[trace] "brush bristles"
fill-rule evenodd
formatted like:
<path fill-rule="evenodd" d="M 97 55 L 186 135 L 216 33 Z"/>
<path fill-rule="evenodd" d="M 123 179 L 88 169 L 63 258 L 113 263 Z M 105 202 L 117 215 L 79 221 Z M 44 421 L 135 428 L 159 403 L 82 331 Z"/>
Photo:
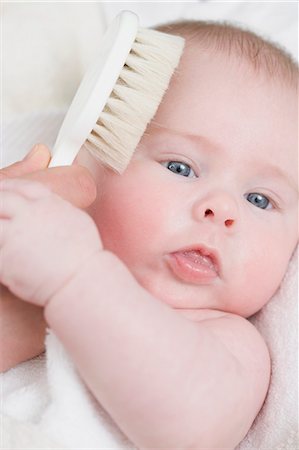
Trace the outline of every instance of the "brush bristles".
<path fill-rule="evenodd" d="M 144 29 L 139 29 L 137 36 L 118 79 L 102 113 L 84 145 L 91 153 L 105 165 L 120 173 L 125 170 L 148 124 L 153 117 L 169 84 L 172 75 L 178 64 L 184 45 L 184 40 L 180 37 L 168 35 L 154 30 Z"/>

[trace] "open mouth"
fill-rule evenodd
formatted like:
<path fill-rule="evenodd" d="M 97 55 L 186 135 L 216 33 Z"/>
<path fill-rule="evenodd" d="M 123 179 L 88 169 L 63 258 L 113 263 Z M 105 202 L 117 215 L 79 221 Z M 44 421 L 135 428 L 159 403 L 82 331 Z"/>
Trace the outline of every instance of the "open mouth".
<path fill-rule="evenodd" d="M 170 268 L 177 278 L 188 283 L 199 284 L 209 284 L 219 276 L 219 266 L 218 259 L 213 251 L 203 246 L 201 247 L 180 250 L 172 253 L 167 256 L 167 261 Z"/>

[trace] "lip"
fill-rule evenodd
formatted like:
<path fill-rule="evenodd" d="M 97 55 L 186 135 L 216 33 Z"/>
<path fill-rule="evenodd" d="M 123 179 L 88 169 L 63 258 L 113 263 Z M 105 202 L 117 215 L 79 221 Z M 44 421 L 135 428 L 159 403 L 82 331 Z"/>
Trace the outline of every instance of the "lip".
<path fill-rule="evenodd" d="M 177 278 L 185 282 L 193 284 L 202 285 L 210 284 L 220 276 L 220 260 L 217 251 L 204 245 L 198 245 L 181 249 L 167 255 L 166 260 L 171 270 Z"/>

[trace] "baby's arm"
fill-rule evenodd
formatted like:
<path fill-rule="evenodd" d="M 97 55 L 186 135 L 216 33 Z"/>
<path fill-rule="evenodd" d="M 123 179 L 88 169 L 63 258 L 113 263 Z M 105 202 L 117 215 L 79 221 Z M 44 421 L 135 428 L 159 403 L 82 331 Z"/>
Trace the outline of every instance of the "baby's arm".
<path fill-rule="evenodd" d="M 45 305 L 46 320 L 71 354 L 83 378 L 97 398 L 128 437 L 140 448 L 213 448 L 220 447 L 233 448 L 247 432 L 263 401 L 269 380 L 269 359 L 265 345 L 256 330 L 243 318 L 215 311 L 202 311 L 202 319 L 196 324 L 153 297 L 138 284 L 127 269 L 116 256 L 101 249 L 101 242 L 93 223 L 88 216 L 47 191 L 34 187 L 17 184 L 7 188 L 8 200 L 2 212 L 13 227 L 6 223 L 1 241 L 2 261 L 15 265 L 12 269 L 1 269 L 1 281 L 17 291 L 16 293 L 29 301 Z"/>
<path fill-rule="evenodd" d="M 269 380 L 269 359 L 266 347 L 260 336 L 251 324 L 242 318 L 217 311 L 203 311 L 203 320 L 198 323 L 191 322 L 153 297 L 138 285 L 124 265 L 112 253 L 102 252 L 93 256 L 77 275 L 51 299 L 46 309 L 46 319 L 71 354 L 82 376 L 94 394 L 130 439 L 140 448 L 174 448 L 184 450 L 188 448 L 234 448 L 248 431 L 264 400 Z"/>
<path fill-rule="evenodd" d="M 44 341 L 46 326 L 42 309 L 33 304 L 29 304 L 22 301 L 4 286 L 0 284 L 0 372 L 4 372 L 20 363 L 44 352 Z M 0 170 L 0 179 L 24 177 L 29 180 L 42 182 L 79 208 L 87 207 L 94 201 L 96 194 L 96 187 L 93 178 L 86 168 L 75 165 L 64 167 L 47 168 L 51 155 L 50 150 L 42 144 L 37 144 L 24 159 Z M 0 192 L 0 203 L 3 196 Z M 0 235 L 2 230 L 0 222 Z"/>

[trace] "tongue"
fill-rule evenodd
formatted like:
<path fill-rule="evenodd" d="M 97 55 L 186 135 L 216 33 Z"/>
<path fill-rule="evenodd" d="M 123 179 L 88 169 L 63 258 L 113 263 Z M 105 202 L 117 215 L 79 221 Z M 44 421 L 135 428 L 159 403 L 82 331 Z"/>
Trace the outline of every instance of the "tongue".
<path fill-rule="evenodd" d="M 215 269 L 214 264 L 210 257 L 207 255 L 202 255 L 199 251 L 191 250 L 192 251 L 187 251 L 183 252 L 183 254 L 186 258 L 190 259 L 193 263 L 203 265 L 211 269 Z"/>

